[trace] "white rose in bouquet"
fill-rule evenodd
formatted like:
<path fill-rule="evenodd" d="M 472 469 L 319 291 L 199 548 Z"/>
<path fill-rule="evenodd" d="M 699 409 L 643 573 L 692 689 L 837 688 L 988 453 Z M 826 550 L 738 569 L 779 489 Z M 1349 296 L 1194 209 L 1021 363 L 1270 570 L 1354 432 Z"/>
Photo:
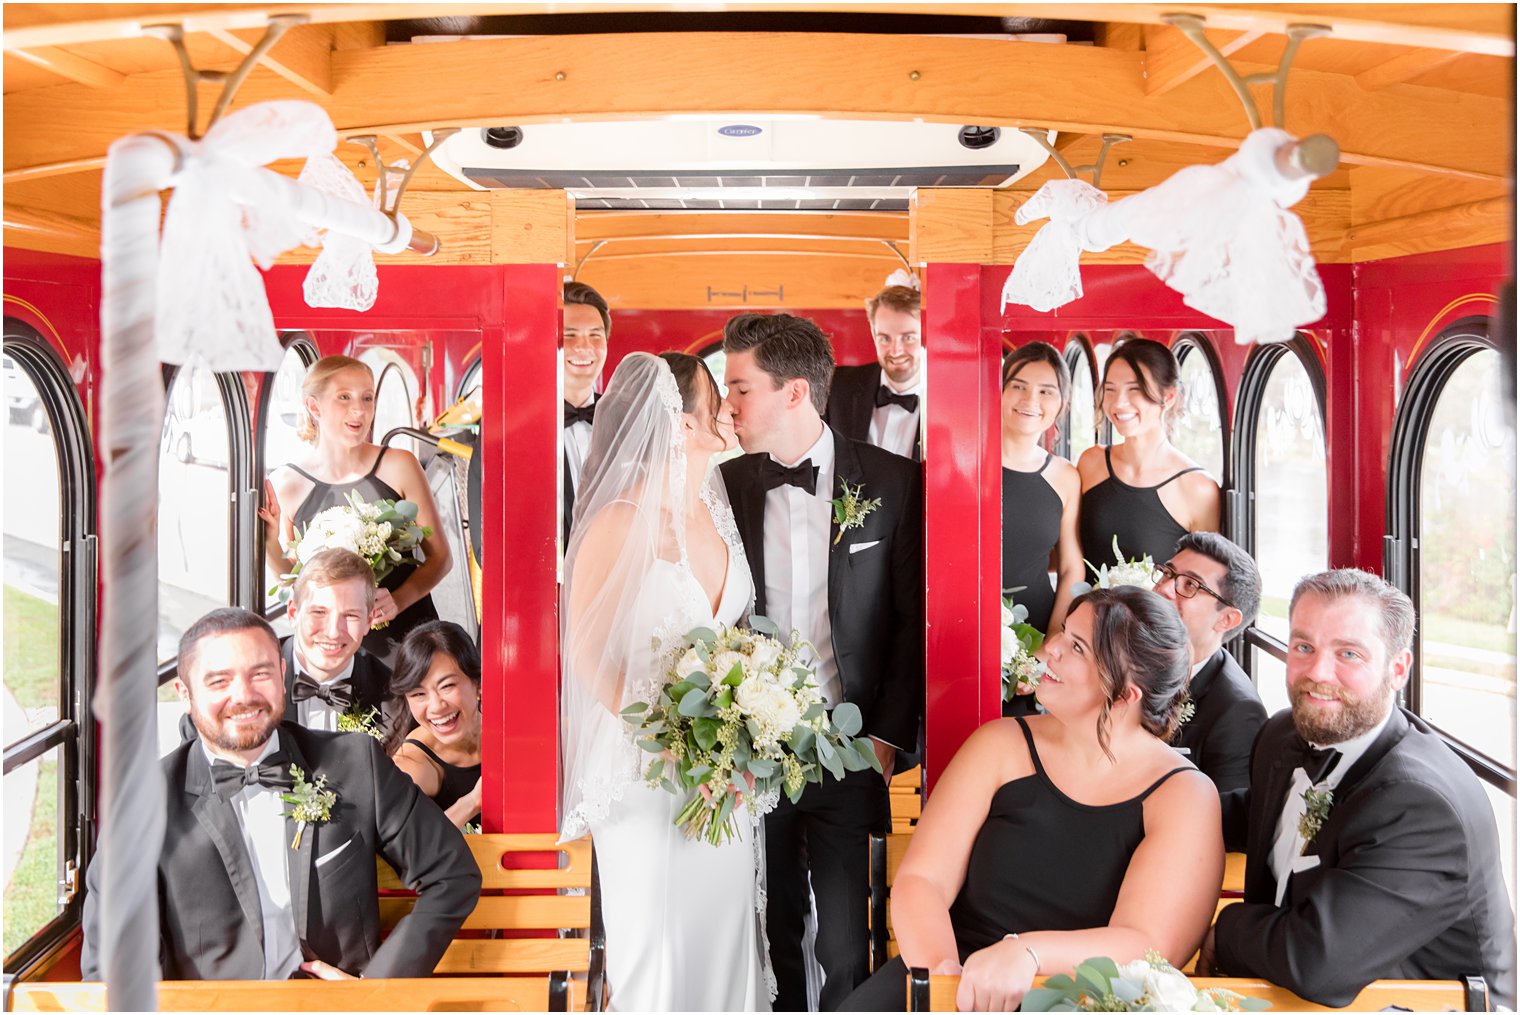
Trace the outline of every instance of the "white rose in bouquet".
<path fill-rule="evenodd" d="M 781 657 L 782 649 L 778 643 L 770 639 L 762 639 L 756 641 L 751 647 L 749 657 L 751 664 L 756 671 L 768 671 L 774 667 Z"/>
<path fill-rule="evenodd" d="M 692 673 L 705 671 L 705 664 L 695 648 L 688 648 L 677 662 L 675 672 L 683 677 Z"/>
<path fill-rule="evenodd" d="M 1157 1011 L 1191 1011 L 1200 998 L 1197 991 L 1186 976 L 1170 966 L 1159 968 L 1149 961 L 1141 959 L 1127 963 L 1119 967 L 1120 976 L 1141 985 L 1145 993 L 1145 997 Z"/>
<path fill-rule="evenodd" d="M 764 709 L 768 688 L 765 680 L 758 676 L 749 676 L 735 688 L 734 703 L 745 716 L 754 716 Z"/>
<path fill-rule="evenodd" d="M 716 681 L 721 681 L 737 666 L 744 668 L 745 657 L 734 651 L 729 650 L 719 652 L 714 655 L 711 671 L 712 678 Z"/>
<path fill-rule="evenodd" d="M 1005 624 L 1000 630 L 1001 646 L 1001 664 L 1005 669 L 1010 666 L 1019 648 L 1019 640 L 1013 629 Z"/>

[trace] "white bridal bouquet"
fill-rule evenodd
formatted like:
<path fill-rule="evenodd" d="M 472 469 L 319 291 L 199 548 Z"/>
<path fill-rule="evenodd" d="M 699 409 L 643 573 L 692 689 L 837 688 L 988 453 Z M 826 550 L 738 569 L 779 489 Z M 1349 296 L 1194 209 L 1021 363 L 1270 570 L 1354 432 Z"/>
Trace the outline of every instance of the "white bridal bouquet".
<path fill-rule="evenodd" d="M 1001 607 L 1001 655 L 1004 702 L 1012 700 L 1020 687 L 1037 688 L 1045 670 L 1045 664 L 1034 655 L 1043 644 L 1044 634 L 1027 622 L 1028 610 L 1023 604 L 1016 604 L 1004 596 Z"/>
<path fill-rule="evenodd" d="M 347 495 L 347 503 L 326 509 L 316 515 L 302 532 L 297 533 L 290 549 L 296 560 L 294 567 L 271 592 L 277 592 L 282 600 L 288 598 L 302 567 L 319 551 L 336 548 L 346 549 L 364 558 L 374 573 L 377 585 L 399 566 L 414 566 L 426 560 L 420 543 L 432 533 L 432 528 L 417 524 L 417 505 L 410 501 L 382 499 L 369 503 L 351 490 Z"/>
<path fill-rule="evenodd" d="M 1187 976 L 1174 968 L 1157 952 L 1149 950 L 1145 958 L 1119 966 L 1111 958 L 1091 958 L 1077 966 L 1074 976 L 1059 975 L 1050 977 L 1040 986 L 1026 993 L 1020 1010 L 1035 1012 L 1114 1012 L 1181 1011 L 1214 1012 L 1258 1011 L 1271 1007 L 1265 1000 L 1247 997 L 1222 988 L 1196 989 Z"/>
<path fill-rule="evenodd" d="M 808 782 L 821 783 L 823 772 L 842 780 L 846 771 L 881 770 L 869 739 L 857 737 L 863 723 L 858 707 L 846 701 L 827 714 L 812 670 L 798 661 L 806 644 L 794 635 L 789 646 L 777 641 L 778 628 L 765 617 L 751 618 L 752 631 L 723 626 L 691 630 L 666 666 L 663 685 L 655 702 L 632 702 L 621 711 L 640 747 L 654 756 L 645 773 L 645 781 L 686 799 L 674 823 L 690 837 L 716 845 L 734 836 L 734 807 L 745 801 L 756 816 L 771 810 L 782 791 L 795 803 Z"/>
<path fill-rule="evenodd" d="M 1149 591 L 1155 587 L 1155 563 L 1147 553 L 1136 559 L 1126 559 L 1120 550 L 1116 534 L 1112 543 L 1116 564 L 1097 565 L 1083 559 L 1096 578 L 1095 584 L 1078 583 L 1074 594 L 1081 594 L 1094 587 L 1106 589 L 1121 586 L 1135 586 Z"/>

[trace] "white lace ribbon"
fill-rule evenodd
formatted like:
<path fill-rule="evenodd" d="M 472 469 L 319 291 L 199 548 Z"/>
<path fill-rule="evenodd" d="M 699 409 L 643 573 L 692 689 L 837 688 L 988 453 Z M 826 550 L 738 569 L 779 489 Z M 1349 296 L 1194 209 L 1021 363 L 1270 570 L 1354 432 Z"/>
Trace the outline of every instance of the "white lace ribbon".
<path fill-rule="evenodd" d="M 282 357 L 263 281 L 253 262 L 267 269 L 278 255 L 294 246 L 315 242 L 314 231 L 299 220 L 259 168 L 278 159 L 308 157 L 332 152 L 337 135 L 326 112 L 310 102 L 288 100 L 258 103 L 223 117 L 200 142 L 190 143 L 173 187 L 160 243 L 157 312 L 157 342 L 161 361 L 180 364 L 197 355 L 213 370 L 276 370 Z"/>
<path fill-rule="evenodd" d="M 378 294 L 378 279 L 371 245 L 363 240 L 330 229 L 322 235 L 322 251 L 304 279 L 303 290 L 307 305 L 314 307 L 337 307 L 363 312 L 373 307 Z M 364 188 L 346 165 L 330 153 L 309 158 L 298 180 L 319 191 L 344 200 L 362 204 L 370 200 Z"/>
<path fill-rule="evenodd" d="M 1056 308 L 1082 295 L 1076 263 L 1082 250 L 1100 251 L 1127 240 L 1151 249 L 1146 266 L 1195 309 L 1234 327 L 1239 344 L 1289 340 L 1298 328 L 1320 319 L 1325 314 L 1325 295 L 1301 220 L 1288 209 L 1305 196 L 1310 180 L 1285 178 L 1274 160 L 1279 149 L 1294 142 L 1293 136 L 1277 128 L 1264 128 L 1249 134 L 1235 154 L 1219 164 L 1187 167 L 1155 187 L 1112 203 L 1091 200 L 1080 181 L 1054 181 L 1043 186 L 1018 213 L 1017 222 L 1048 215 L 1052 219 L 1020 257 L 1004 290 L 1004 303 L 1021 303 L 1042 311 Z"/>

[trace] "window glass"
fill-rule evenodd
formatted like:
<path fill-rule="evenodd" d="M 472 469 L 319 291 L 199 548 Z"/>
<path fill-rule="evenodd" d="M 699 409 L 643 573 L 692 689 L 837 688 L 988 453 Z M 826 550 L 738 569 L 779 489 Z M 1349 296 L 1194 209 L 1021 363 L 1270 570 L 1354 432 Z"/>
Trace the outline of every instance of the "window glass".
<path fill-rule="evenodd" d="M 267 390 L 269 402 L 265 415 L 264 446 L 264 463 L 267 471 L 298 461 L 312 448 L 297 436 L 304 412 L 301 385 L 309 367 L 300 347 L 293 345 L 287 351 Z M 280 578 L 266 564 L 264 586 L 267 607 L 278 603 L 278 596 L 268 594 Z"/>
<path fill-rule="evenodd" d="M 64 790 L 59 762 L 60 749 L 55 747 L 38 758 L 4 775 L 5 825 L 4 873 L 5 877 L 3 947 L 8 956 L 62 912 L 60 886 L 63 864 L 63 840 L 59 833 L 58 817 Z M 9 723 L 10 699 L 7 695 L 7 727 Z"/>
<path fill-rule="evenodd" d="M 1419 589 L 1420 593 L 1422 710 L 1426 718 L 1452 736 L 1512 768 L 1515 761 L 1516 636 L 1515 631 L 1515 431 L 1507 416 L 1501 387 L 1504 368 L 1498 351 L 1486 350 L 1467 357 L 1450 376 L 1438 396 L 1426 436 L 1420 474 Z"/>
<path fill-rule="evenodd" d="M 176 656 L 179 637 L 200 615 L 229 602 L 230 519 L 229 432 L 225 405 L 214 374 L 199 366 L 187 366 L 176 371 L 168 391 L 165 421 L 161 437 L 158 540 L 159 592 L 158 657 L 160 664 Z"/>
<path fill-rule="evenodd" d="M 1071 369 L 1071 394 L 1068 415 L 1068 458 L 1075 463 L 1084 451 L 1095 443 L 1095 416 L 1094 395 L 1095 381 L 1091 359 L 1079 343 L 1068 354 L 1068 363 Z"/>
<path fill-rule="evenodd" d="M 1483 785 L 1494 813 L 1498 831 L 1501 863 L 1510 898 L 1511 910 L 1516 908 L 1515 860 L 1516 856 L 1516 800 L 1500 788 L 1484 781 Z"/>
<path fill-rule="evenodd" d="M 372 440 L 377 444 L 383 441 L 386 434 L 398 427 L 414 427 L 412 411 L 412 396 L 403 370 L 394 363 L 384 368 L 377 379 L 375 411 Z M 410 439 L 399 439 L 393 445 L 414 451 L 415 440 Z"/>
<path fill-rule="evenodd" d="M 465 371 L 459 387 L 459 400 L 472 400 L 478 408 L 481 404 L 483 384 L 483 359 L 477 358 Z"/>
<path fill-rule="evenodd" d="M 1203 467 L 1218 484 L 1223 485 L 1224 439 L 1217 383 L 1206 353 L 1185 342 L 1178 350 L 1180 362 L 1180 387 L 1179 398 L 1182 409 L 1174 437 L 1175 446 Z"/>
<path fill-rule="evenodd" d="M 4 612 L 4 741 L 8 745 L 58 720 L 60 712 L 59 604 L 61 569 L 60 532 L 61 509 L 58 452 L 47 412 L 33 378 L 19 362 L 5 356 L 3 389 L 7 408 L 4 445 L 6 475 L 12 480 L 4 484 L 3 504 Z M 6 941 L 10 941 L 8 919 Z"/>
<path fill-rule="evenodd" d="M 724 382 L 726 367 L 726 353 L 720 342 L 713 348 L 701 356 L 711 372 L 721 394 L 726 398 L 726 386 Z"/>
<path fill-rule="evenodd" d="M 1323 421 L 1309 374 L 1298 357 L 1290 352 L 1280 356 L 1270 369 L 1256 420 L 1252 495 L 1255 557 L 1262 577 L 1263 593 L 1257 627 L 1285 643 L 1288 630 L 1288 601 L 1299 577 L 1325 569 L 1328 563 L 1327 485 Z M 1279 664 L 1277 675 L 1269 678 L 1263 670 L 1256 671 L 1259 692 L 1269 714 L 1288 705 Z"/>
<path fill-rule="evenodd" d="M 1254 645 L 1250 650 L 1252 657 L 1252 673 L 1257 685 L 1258 693 L 1264 704 L 1268 714 L 1271 715 L 1288 706 L 1288 697 L 1286 689 L 1286 664 L 1270 653 Z"/>

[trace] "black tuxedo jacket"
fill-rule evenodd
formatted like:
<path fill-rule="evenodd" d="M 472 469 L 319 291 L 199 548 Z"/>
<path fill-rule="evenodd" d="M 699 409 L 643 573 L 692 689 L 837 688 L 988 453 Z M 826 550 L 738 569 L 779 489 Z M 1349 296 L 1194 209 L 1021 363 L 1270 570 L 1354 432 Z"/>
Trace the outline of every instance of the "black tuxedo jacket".
<path fill-rule="evenodd" d="M 834 430 L 834 490 L 837 495 L 841 480 L 863 487 L 862 496 L 883 500 L 859 528 L 848 529 L 836 543 L 838 524 L 830 523 L 828 602 L 833 649 L 846 699 L 862 709 L 863 733 L 909 751 L 916 745 L 924 698 L 925 648 L 922 489 L 921 469 L 915 462 L 864 443 L 847 439 Z M 723 463 L 721 467 L 757 591 L 754 613 L 766 615 L 764 507 L 766 492 L 760 481 L 760 468 L 769 455 L 751 454 Z"/>
<path fill-rule="evenodd" d="M 1194 705 L 1193 718 L 1181 726 L 1173 741 L 1175 747 L 1188 749 L 1191 762 L 1213 780 L 1220 792 L 1248 787 L 1251 750 L 1257 734 L 1267 718 L 1265 709 L 1249 679 L 1227 650 L 1221 646 L 1190 681 L 1190 695 Z"/>
<path fill-rule="evenodd" d="M 573 519 L 576 490 L 572 482 L 572 474 L 568 454 L 563 445 L 563 437 L 561 437 L 563 490 L 562 503 L 562 536 L 561 553 L 567 551 L 569 546 L 570 532 Z M 599 394 L 593 393 L 591 405 L 595 405 L 599 398 Z"/>
<path fill-rule="evenodd" d="M 1430 727 L 1398 708 L 1381 734 L 1334 789 L 1331 810 L 1308 850 L 1320 863 L 1292 875 L 1281 907 L 1274 905 L 1275 881 L 1268 866 L 1275 830 L 1298 761 L 1291 711 L 1280 712 L 1264 725 L 1252 755 L 1250 792 L 1244 801 L 1249 819 L 1245 903 L 1224 908 L 1216 921 L 1216 962 L 1225 974 L 1263 977 L 1317 1003 L 1342 1007 L 1374 979 L 1454 979 L 1469 975 L 1484 975 L 1497 1004 L 1515 1005 L 1515 930 L 1492 811 L 1478 779 Z"/>
<path fill-rule="evenodd" d="M 869 443 L 869 429 L 875 409 L 876 392 L 882 385 L 882 372 L 879 362 L 854 366 L 842 366 L 835 369 L 829 392 L 829 398 L 824 415 L 825 421 L 842 435 L 852 440 Z M 922 459 L 921 434 L 915 445 L 914 460 Z"/>
<path fill-rule="evenodd" d="M 458 830 L 367 735 L 314 732 L 289 722 L 280 724 L 280 748 L 313 779 L 324 774 L 337 797 L 330 821 L 307 826 L 298 847 L 287 850 L 293 912 L 303 954 L 368 977 L 419 977 L 429 975 L 479 898 L 480 871 Z M 261 910 L 254 873 L 233 806 L 215 795 L 208 761 L 198 741 L 183 743 L 161 762 L 167 786 L 167 823 L 158 868 L 162 976 L 167 979 L 262 979 L 264 967 Z M 417 906 L 380 943 L 375 855 L 383 856 L 418 894 Z M 85 981 L 100 977 L 96 901 L 110 887 L 97 884 L 98 862 L 88 868 L 81 967 Z M 288 842 L 295 838 L 296 823 L 287 817 L 282 833 Z"/>

